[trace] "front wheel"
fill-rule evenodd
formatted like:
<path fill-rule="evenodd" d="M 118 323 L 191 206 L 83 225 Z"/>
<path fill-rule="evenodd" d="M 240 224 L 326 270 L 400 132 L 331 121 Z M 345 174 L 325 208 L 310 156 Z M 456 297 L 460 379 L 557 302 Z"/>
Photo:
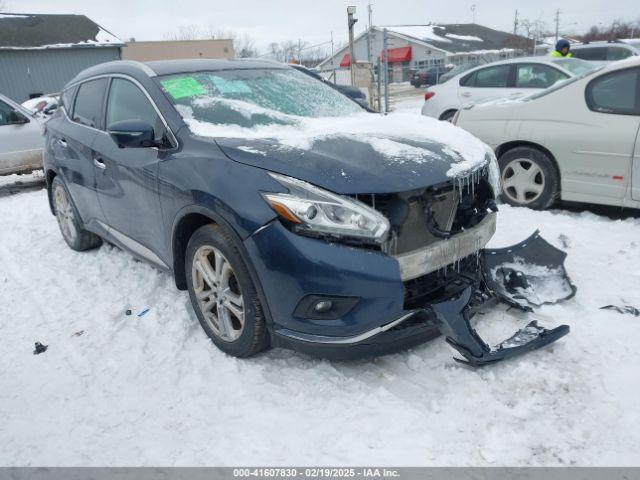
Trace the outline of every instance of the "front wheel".
<path fill-rule="evenodd" d="M 203 329 L 218 348 L 228 354 L 238 357 L 249 357 L 265 349 L 269 345 L 265 319 L 256 289 L 242 257 L 233 239 L 219 226 L 211 224 L 199 228 L 192 236 L 188 244 L 186 258 L 187 284 L 192 305 Z"/>
<path fill-rule="evenodd" d="M 535 209 L 546 209 L 554 203 L 559 194 L 559 174 L 554 163 L 546 153 L 531 147 L 518 147 L 508 151 L 499 158 L 502 184 L 502 197 L 505 202 L 515 206 L 523 206 Z"/>

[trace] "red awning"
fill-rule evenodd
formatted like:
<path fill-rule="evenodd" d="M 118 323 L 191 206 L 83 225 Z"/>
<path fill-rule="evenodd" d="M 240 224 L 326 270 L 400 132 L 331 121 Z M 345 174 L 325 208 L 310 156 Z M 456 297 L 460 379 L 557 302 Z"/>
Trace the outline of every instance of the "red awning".
<path fill-rule="evenodd" d="M 349 67 L 351 64 L 351 57 L 350 53 L 346 53 L 343 57 L 340 63 L 340 67 Z"/>
<path fill-rule="evenodd" d="M 411 61 L 412 55 L 412 46 L 407 46 L 405 47 L 392 48 L 388 49 L 388 63 L 407 62 Z M 384 61 L 384 50 L 380 55 L 381 62 Z"/>

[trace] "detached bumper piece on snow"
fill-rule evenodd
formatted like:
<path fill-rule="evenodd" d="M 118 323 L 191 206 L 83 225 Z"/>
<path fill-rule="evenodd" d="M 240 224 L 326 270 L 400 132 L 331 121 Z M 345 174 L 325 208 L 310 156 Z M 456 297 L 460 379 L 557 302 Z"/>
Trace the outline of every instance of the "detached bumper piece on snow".
<path fill-rule="evenodd" d="M 477 307 L 493 298 L 526 312 L 533 312 L 533 306 L 556 303 L 574 296 L 577 289 L 571 284 L 563 263 L 567 254 L 547 243 L 536 231 L 531 237 L 513 246 L 500 249 L 486 249 L 481 252 L 482 271 L 479 279 L 472 279 L 458 284 L 458 292 L 441 301 L 430 306 L 440 324 L 440 328 L 448 343 L 465 358 L 455 360 L 476 367 L 493 363 L 547 346 L 569 333 L 569 326 L 562 325 L 552 329 L 543 328 L 533 321 L 497 346 L 489 346 L 478 334 L 470 324 L 470 318 Z"/>

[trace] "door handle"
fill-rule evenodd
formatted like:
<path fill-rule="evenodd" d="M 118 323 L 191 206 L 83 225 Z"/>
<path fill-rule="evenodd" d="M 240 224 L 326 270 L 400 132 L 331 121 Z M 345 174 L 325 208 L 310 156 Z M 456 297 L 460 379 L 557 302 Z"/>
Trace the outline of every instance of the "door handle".
<path fill-rule="evenodd" d="M 101 157 L 94 157 L 93 160 L 93 162 L 96 167 L 104 170 L 106 167 L 106 165 Z"/>
<path fill-rule="evenodd" d="M 67 144 L 66 140 L 58 138 L 57 141 L 57 143 L 63 148 L 67 148 L 68 146 L 68 142 Z"/>
<path fill-rule="evenodd" d="M 461 93 L 461 96 L 466 97 L 470 97 L 471 95 L 471 93 L 469 92 L 465 92 Z"/>

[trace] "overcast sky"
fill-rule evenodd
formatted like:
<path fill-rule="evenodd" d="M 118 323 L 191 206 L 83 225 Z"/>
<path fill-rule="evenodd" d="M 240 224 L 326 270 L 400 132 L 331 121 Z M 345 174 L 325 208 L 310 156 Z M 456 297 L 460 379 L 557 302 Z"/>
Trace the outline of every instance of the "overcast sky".
<path fill-rule="evenodd" d="M 13 13 L 50 13 L 85 14 L 124 40 L 133 37 L 139 40 L 162 40 L 167 33 L 175 32 L 179 25 L 198 25 L 204 28 L 234 30 L 252 36 L 262 51 L 271 41 L 300 40 L 315 44 L 329 40 L 332 32 L 336 43 L 346 42 L 346 5 L 353 4 L 357 6 L 357 33 L 367 25 L 367 3 L 373 3 L 373 25 L 421 24 L 430 22 L 441 23 L 468 23 L 472 21 L 471 4 L 476 3 L 476 22 L 492 28 L 512 31 L 514 14 L 516 7 L 521 18 L 543 19 L 552 29 L 556 7 L 561 9 L 561 31 L 582 33 L 590 26 L 598 23 L 609 24 L 615 19 L 637 20 L 640 16 L 637 0 L 565 0 L 561 2 L 550 0 L 456 0 L 448 1 L 398 0 L 356 1 L 322 0 L 101 0 L 5 0 Z"/>

